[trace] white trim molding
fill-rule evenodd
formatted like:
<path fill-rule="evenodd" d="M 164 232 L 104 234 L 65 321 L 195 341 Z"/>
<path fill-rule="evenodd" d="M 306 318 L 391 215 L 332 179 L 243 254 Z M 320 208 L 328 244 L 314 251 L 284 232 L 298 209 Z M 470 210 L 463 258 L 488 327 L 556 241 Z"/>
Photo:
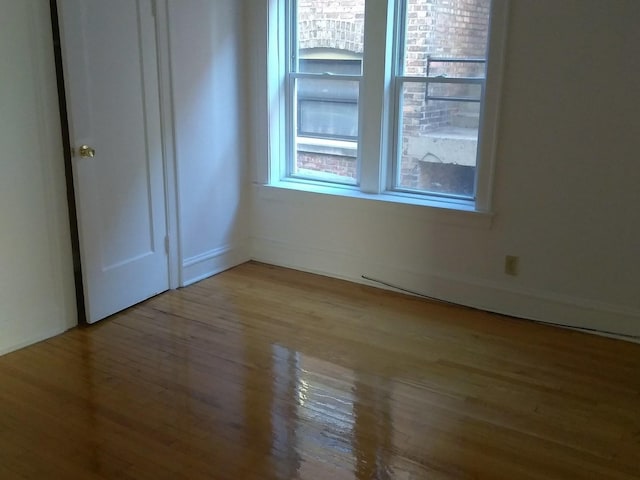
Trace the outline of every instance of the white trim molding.
<path fill-rule="evenodd" d="M 181 277 L 183 281 L 181 286 L 184 287 L 234 267 L 250 260 L 248 249 L 248 245 L 246 243 L 236 246 L 226 245 L 192 257 L 185 259 L 182 265 L 182 270 Z"/>

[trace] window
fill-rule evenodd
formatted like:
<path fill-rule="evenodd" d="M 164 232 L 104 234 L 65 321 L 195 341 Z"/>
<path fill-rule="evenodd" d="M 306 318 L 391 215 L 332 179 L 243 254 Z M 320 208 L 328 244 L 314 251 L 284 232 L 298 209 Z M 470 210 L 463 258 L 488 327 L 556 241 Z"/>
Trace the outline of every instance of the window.
<path fill-rule="evenodd" d="M 278 59 L 287 59 L 277 68 L 284 95 L 279 120 L 285 127 L 277 139 L 286 146 L 277 152 L 287 160 L 274 159 L 278 179 L 355 189 L 368 193 L 438 202 L 447 202 L 455 207 L 488 210 L 501 63 L 501 49 L 507 0 L 295 0 L 281 0 L 284 14 L 280 19 Z"/>

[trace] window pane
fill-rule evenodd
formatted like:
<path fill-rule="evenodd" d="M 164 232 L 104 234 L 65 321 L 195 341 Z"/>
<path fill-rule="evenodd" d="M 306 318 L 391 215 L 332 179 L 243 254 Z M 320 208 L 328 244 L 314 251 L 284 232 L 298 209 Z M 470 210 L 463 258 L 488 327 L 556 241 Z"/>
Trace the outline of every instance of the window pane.
<path fill-rule="evenodd" d="M 401 119 L 400 130 L 399 160 L 395 187 L 401 189 L 473 198 L 475 185 L 475 176 L 480 110 L 480 102 L 429 99 L 426 95 L 427 83 L 407 82 L 402 87 L 400 102 Z M 472 92 L 480 87 L 473 85 L 430 85 L 444 94 L 451 93 L 453 89 L 463 87 L 468 89 Z"/>
<path fill-rule="evenodd" d="M 359 83 L 355 81 L 348 81 L 325 79 L 306 78 L 297 80 L 297 108 L 298 114 L 297 135 L 325 138 L 345 139 L 356 141 L 358 133 L 358 95 Z"/>
<path fill-rule="evenodd" d="M 304 73 L 318 73 L 351 74 L 360 75 L 362 68 L 361 62 L 364 43 L 364 22 L 365 0 L 298 0 L 296 16 L 297 40 L 297 50 L 298 67 L 293 69 Z M 334 71 L 336 65 L 322 65 L 321 60 L 341 60 L 352 64 L 343 63 L 342 67 L 347 71 Z"/>
<path fill-rule="evenodd" d="M 298 106 L 299 121 L 298 128 L 298 135 L 323 138 L 353 139 L 357 138 L 357 103 L 343 103 L 327 101 L 309 100 L 300 100 Z"/>
<path fill-rule="evenodd" d="M 433 59 L 451 59 L 486 58 L 487 43 L 491 0 L 406 0 L 406 20 L 404 38 L 403 72 L 408 76 L 426 76 L 428 63 L 434 70 L 429 74 L 434 75 L 461 76 L 477 76 L 483 64 L 452 62 L 438 62 Z M 429 56 L 433 57 L 429 63 Z"/>
<path fill-rule="evenodd" d="M 357 149 L 355 143 L 344 141 L 328 141 L 321 139 L 312 139 L 301 137 L 296 140 L 296 162 L 291 176 L 308 179 L 341 184 L 353 185 L 357 184 Z"/>

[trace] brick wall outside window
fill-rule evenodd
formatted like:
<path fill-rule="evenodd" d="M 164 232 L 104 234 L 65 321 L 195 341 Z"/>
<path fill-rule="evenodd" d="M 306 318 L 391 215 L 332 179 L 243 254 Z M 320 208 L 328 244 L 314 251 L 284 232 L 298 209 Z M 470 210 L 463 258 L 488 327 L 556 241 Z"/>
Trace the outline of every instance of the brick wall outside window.
<path fill-rule="evenodd" d="M 299 0 L 298 5 L 298 19 L 299 25 L 298 40 L 300 49 L 325 48 L 344 50 L 359 54 L 363 53 L 364 33 L 364 9 L 362 0 Z"/>

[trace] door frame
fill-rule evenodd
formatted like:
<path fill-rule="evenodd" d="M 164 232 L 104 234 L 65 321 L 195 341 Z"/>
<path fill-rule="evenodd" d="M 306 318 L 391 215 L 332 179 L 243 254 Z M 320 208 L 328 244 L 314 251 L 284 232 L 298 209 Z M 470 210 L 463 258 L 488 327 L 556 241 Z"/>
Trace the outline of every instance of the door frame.
<path fill-rule="evenodd" d="M 170 64 L 168 16 L 168 5 L 166 0 L 151 0 L 155 18 L 156 45 L 161 135 L 163 162 L 163 178 L 165 198 L 166 234 L 168 240 L 168 273 L 170 290 L 179 288 L 183 283 L 181 263 L 182 254 L 179 216 L 178 173 L 175 148 L 173 94 Z M 75 279 L 78 323 L 86 323 L 83 282 L 79 243 L 79 233 L 73 175 L 71 144 L 67 99 L 64 80 L 64 64 L 62 59 L 60 23 L 58 16 L 58 0 L 49 0 L 51 17 L 56 74 L 67 187 L 67 201 L 68 205 Z"/>
<path fill-rule="evenodd" d="M 151 0 L 154 8 L 156 20 L 156 34 L 158 69 L 160 113 L 161 117 L 161 129 L 163 156 L 163 166 L 165 187 L 167 236 L 169 240 L 168 253 L 169 275 L 169 289 L 176 289 L 183 285 L 182 254 L 179 215 L 179 198 L 178 191 L 179 173 L 176 160 L 174 118 L 173 91 L 170 58 L 170 43 L 167 0 Z"/>

